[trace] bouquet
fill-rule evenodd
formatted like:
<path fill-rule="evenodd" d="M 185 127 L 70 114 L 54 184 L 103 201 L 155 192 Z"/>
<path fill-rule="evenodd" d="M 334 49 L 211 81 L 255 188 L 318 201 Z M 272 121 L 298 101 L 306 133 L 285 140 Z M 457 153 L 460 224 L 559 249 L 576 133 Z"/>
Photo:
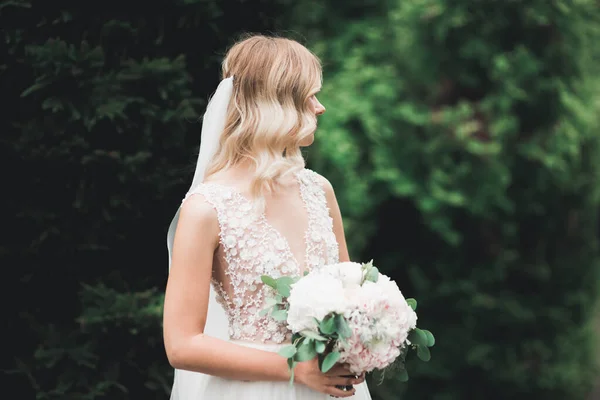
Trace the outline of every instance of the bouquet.
<path fill-rule="evenodd" d="M 371 261 L 364 264 L 349 262 L 326 266 L 299 277 L 283 276 L 277 279 L 265 275 L 260 278 L 264 283 L 274 289 L 274 296 L 268 299 L 262 315 L 269 314 L 276 320 L 286 322 L 293 335 L 291 344 L 282 348 L 278 353 L 287 359 L 291 374 L 291 383 L 294 378 L 293 371 L 296 364 L 317 357 L 321 371 L 326 372 L 339 362 L 348 364 L 351 371 L 357 375 L 377 369 L 384 369 L 399 360 L 400 379 L 407 380 L 408 376 L 404 363 L 408 350 L 415 350 L 421 360 L 430 361 L 430 348 L 436 342 L 431 332 L 417 328 L 416 299 L 405 299 L 395 282 L 378 271 Z"/>

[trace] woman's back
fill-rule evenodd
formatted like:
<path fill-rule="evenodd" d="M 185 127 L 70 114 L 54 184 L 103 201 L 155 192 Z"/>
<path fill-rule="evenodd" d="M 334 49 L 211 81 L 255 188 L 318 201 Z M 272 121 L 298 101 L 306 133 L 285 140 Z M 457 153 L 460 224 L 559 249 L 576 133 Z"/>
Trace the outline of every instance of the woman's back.
<path fill-rule="evenodd" d="M 224 179 L 212 180 L 201 185 L 187 196 L 199 194 L 215 209 L 220 229 L 219 243 L 213 263 L 212 283 L 218 295 L 218 300 L 228 314 L 230 340 L 237 340 L 281 343 L 292 338 L 284 323 L 278 323 L 269 316 L 259 316 L 259 312 L 263 309 L 270 290 L 261 280 L 261 275 L 268 275 L 276 278 L 285 275 L 298 276 L 317 267 L 338 262 L 339 256 L 338 245 L 335 237 L 324 190 L 318 174 L 305 169 L 294 175 L 295 179 L 281 186 L 270 195 L 265 196 L 265 212 L 256 212 L 246 188 L 227 183 Z"/>

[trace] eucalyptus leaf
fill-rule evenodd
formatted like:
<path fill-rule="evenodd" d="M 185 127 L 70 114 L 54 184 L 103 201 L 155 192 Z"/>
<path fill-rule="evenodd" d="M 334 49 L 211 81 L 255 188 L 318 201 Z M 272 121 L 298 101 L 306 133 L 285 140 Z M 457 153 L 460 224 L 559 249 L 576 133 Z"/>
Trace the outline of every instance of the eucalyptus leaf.
<path fill-rule="evenodd" d="M 416 300 L 412 298 L 407 298 L 409 299 L 406 299 L 407 304 L 414 310 L 418 309 L 417 308 L 417 302 Z"/>
<path fill-rule="evenodd" d="M 294 282 L 293 278 L 287 276 L 283 276 L 283 277 L 277 279 L 276 284 L 277 291 L 278 291 L 281 296 L 285 297 L 289 297 L 291 290 L 291 286 Z"/>
<path fill-rule="evenodd" d="M 327 338 L 322 336 L 315 332 L 307 329 L 300 332 L 302 336 L 306 337 L 307 338 L 323 341 L 327 340 Z"/>
<path fill-rule="evenodd" d="M 286 298 L 290 296 L 291 292 L 291 288 L 289 285 L 283 284 L 279 284 L 278 282 L 277 289 L 278 291 L 281 295 L 282 296 Z"/>
<path fill-rule="evenodd" d="M 287 311 L 285 310 L 275 310 L 277 311 L 273 311 L 271 315 L 274 320 L 282 322 L 287 320 Z"/>
<path fill-rule="evenodd" d="M 272 309 L 272 307 L 269 307 L 264 309 L 259 312 L 259 316 L 264 316 L 270 313 Z"/>
<path fill-rule="evenodd" d="M 324 342 L 320 341 L 316 341 L 315 344 L 315 349 L 318 354 L 322 354 L 325 350 L 326 349 L 326 345 Z"/>
<path fill-rule="evenodd" d="M 428 340 L 427 336 L 424 331 L 418 328 L 415 328 L 410 332 L 408 336 L 408 340 L 414 345 L 423 346 L 427 346 L 428 344 Z"/>
<path fill-rule="evenodd" d="M 322 320 L 320 324 L 319 323 L 319 328 L 322 333 L 328 335 L 334 333 L 336 330 L 335 320 L 334 316 L 329 316 Z"/>
<path fill-rule="evenodd" d="M 409 377 L 406 369 L 401 369 L 396 375 L 397 377 L 400 382 L 407 382 L 409 379 Z"/>
<path fill-rule="evenodd" d="M 290 372 L 290 382 L 289 380 L 290 385 L 293 385 L 294 380 L 295 376 L 294 369 L 297 363 L 294 360 L 290 358 L 288 358 L 287 362 Z"/>
<path fill-rule="evenodd" d="M 314 342 L 308 341 L 301 344 L 298 348 L 296 353 L 294 357 L 294 361 L 301 362 L 307 361 L 311 360 L 317 356 L 317 353 L 314 346 Z"/>
<path fill-rule="evenodd" d="M 431 332 L 427 330 L 423 330 L 423 331 L 427 337 L 427 347 L 433 347 L 435 344 L 435 338 L 434 336 Z"/>
<path fill-rule="evenodd" d="M 296 353 L 298 351 L 294 345 L 288 345 L 283 347 L 279 350 L 278 354 L 285 358 L 291 359 Z"/>
<path fill-rule="evenodd" d="M 275 298 L 267 298 L 265 301 L 265 306 L 267 307 L 271 307 L 279 303 L 278 302 Z"/>
<path fill-rule="evenodd" d="M 417 356 L 423 361 L 428 362 L 431 358 L 431 356 L 429 348 L 425 346 L 421 346 L 421 345 L 417 347 Z"/>
<path fill-rule="evenodd" d="M 277 284 L 275 279 L 267 275 L 262 275 L 261 277 L 261 281 L 268 286 L 274 289 L 277 289 Z"/>
<path fill-rule="evenodd" d="M 378 268 L 374 267 L 370 268 L 367 273 L 365 278 L 367 281 L 376 282 L 378 281 L 379 276 L 379 272 Z"/>
<path fill-rule="evenodd" d="M 340 358 L 341 354 L 339 352 L 335 351 L 330 353 L 329 353 L 324 359 L 321 366 L 321 371 L 324 373 L 328 372 L 337 362 Z"/>
<path fill-rule="evenodd" d="M 336 330 L 339 335 L 344 338 L 349 338 L 352 334 L 352 332 L 349 327 L 343 315 L 339 314 L 336 314 L 335 318 L 335 322 Z"/>
<path fill-rule="evenodd" d="M 281 276 L 281 277 L 277 279 L 277 283 L 280 284 L 293 285 L 291 284 L 295 283 L 295 279 L 293 277 L 289 276 Z"/>

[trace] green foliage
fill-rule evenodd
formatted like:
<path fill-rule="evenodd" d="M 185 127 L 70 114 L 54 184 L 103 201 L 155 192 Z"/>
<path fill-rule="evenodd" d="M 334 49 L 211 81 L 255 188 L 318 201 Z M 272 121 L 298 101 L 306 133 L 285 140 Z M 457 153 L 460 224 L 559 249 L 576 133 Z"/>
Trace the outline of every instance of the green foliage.
<path fill-rule="evenodd" d="M 335 351 L 328 353 L 324 358 L 322 363 L 320 367 L 323 372 L 327 372 L 339 361 L 340 357 L 341 356 L 339 352 Z"/>
<path fill-rule="evenodd" d="M 567 2 L 558 0 L 515 1 L 373 0 L 364 8 L 358 1 L 305 2 L 299 4 L 296 15 L 309 14 L 303 26 L 325 66 L 324 85 L 319 99 L 328 109 L 320 120 L 315 147 L 309 154 L 309 165 L 332 180 L 345 218 L 347 239 L 353 258 L 376 258 L 382 270 L 395 279 L 403 291 L 419 298 L 422 321 L 439 333 L 435 357 L 430 363 L 415 365 L 410 385 L 395 385 L 393 373 L 386 374 L 386 383 L 370 387 L 380 399 L 412 398 L 442 400 L 473 398 L 554 399 L 584 399 L 596 375 L 591 320 L 598 294 L 598 205 L 599 193 L 598 74 L 599 13 L 596 1 Z"/>
<path fill-rule="evenodd" d="M 166 273 L 165 231 L 189 179 L 200 130 L 196 119 L 217 82 L 220 56 L 240 31 L 270 31 L 283 9 L 322 57 L 326 68 L 322 99 L 329 111 L 321 118 L 316 147 L 308 153 L 309 165 L 333 181 L 344 214 L 349 246 L 354 258 L 378 258 L 382 270 L 396 280 L 404 292 L 418 296 L 421 320 L 440 334 L 432 361 L 415 365 L 410 385 L 395 384 L 407 377 L 404 370 L 390 371 L 384 385 L 370 385 L 378 399 L 415 398 L 442 400 L 473 398 L 508 398 L 583 399 L 594 375 L 590 316 L 596 308 L 598 273 L 597 231 L 598 187 L 598 9 L 595 1 L 347 0 L 314 0 L 261 2 L 184 0 L 127 3 L 135 13 L 124 13 L 122 2 L 78 2 L 0 1 L 0 19 L 4 44 L 0 68 L 3 102 L 1 154 L 8 168 L 3 181 L 7 232 L 0 242 L 0 255 L 11 290 L 6 291 L 7 355 L 16 361 L 10 381 L 22 398 L 57 399 L 164 399 L 171 387 L 171 370 L 164 356 L 160 326 L 161 293 Z"/>
<path fill-rule="evenodd" d="M 125 12 L 123 3 L 91 1 L 78 2 L 0 1 L 3 47 L 0 65 L 4 117 L 0 123 L 2 159 L 11 167 L 4 183 L 7 221 L 10 232 L 0 243 L 0 254 L 13 286 L 4 303 L 8 305 L 8 357 L 16 361 L 8 393 L 19 393 L 19 398 L 58 399 L 167 399 L 173 374 L 165 356 L 161 332 L 162 294 L 168 266 L 165 243 L 166 229 L 194 171 L 190 168 L 199 140 L 199 115 L 219 79 L 221 55 L 243 31 L 270 31 L 287 0 L 258 5 L 239 0 L 217 1 L 186 0 L 127 3 L 132 13 Z"/>

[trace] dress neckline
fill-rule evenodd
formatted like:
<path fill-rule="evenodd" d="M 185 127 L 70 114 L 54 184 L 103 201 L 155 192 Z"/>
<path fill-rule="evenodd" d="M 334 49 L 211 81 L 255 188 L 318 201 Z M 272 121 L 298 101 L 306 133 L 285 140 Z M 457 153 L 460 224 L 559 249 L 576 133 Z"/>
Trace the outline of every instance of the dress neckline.
<path fill-rule="evenodd" d="M 258 216 L 259 220 L 263 223 L 265 227 L 269 230 L 280 240 L 284 243 L 284 252 L 288 253 L 296 268 L 299 277 L 308 269 L 308 262 L 309 262 L 307 253 L 309 248 L 308 240 L 311 229 L 311 224 L 310 211 L 306 202 L 304 192 L 304 183 L 300 175 L 301 171 L 294 174 L 295 179 L 298 185 L 299 194 L 304 205 L 307 215 L 307 225 L 303 235 L 304 239 L 303 263 L 301 264 L 291 248 L 288 238 L 270 223 L 266 216 L 266 211 L 261 212 Z M 204 182 L 203 185 L 218 187 L 226 190 L 248 205 L 252 206 L 253 202 L 239 190 L 233 186 L 216 182 Z"/>

